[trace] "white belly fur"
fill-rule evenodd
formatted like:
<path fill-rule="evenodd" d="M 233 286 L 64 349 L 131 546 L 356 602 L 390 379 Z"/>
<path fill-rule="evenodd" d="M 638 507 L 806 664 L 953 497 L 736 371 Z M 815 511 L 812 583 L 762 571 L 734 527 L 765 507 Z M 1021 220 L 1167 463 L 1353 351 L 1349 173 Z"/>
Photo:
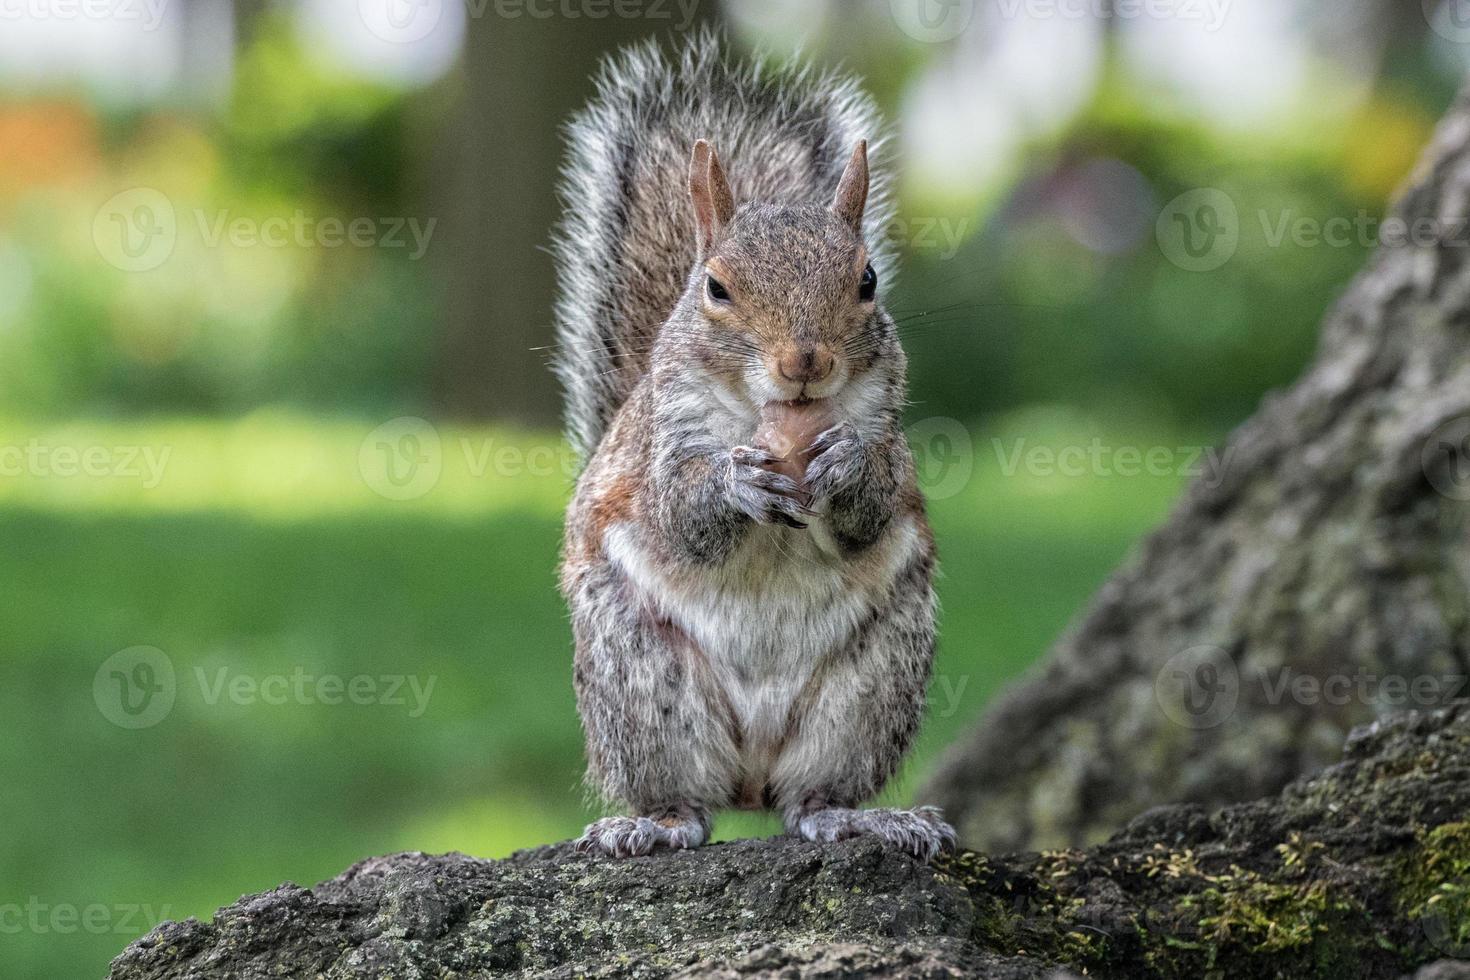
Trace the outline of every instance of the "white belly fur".
<path fill-rule="evenodd" d="M 669 576 L 649 558 L 635 525 L 621 524 L 608 528 L 604 543 L 607 555 L 653 607 L 688 634 L 702 649 L 742 728 L 745 772 L 737 777 L 761 786 L 773 762 L 772 751 L 785 733 L 790 708 L 823 658 L 843 646 L 913 553 L 919 538 L 912 519 L 893 527 L 883 542 L 879 566 L 854 582 L 849 566 L 823 546 L 828 535 L 814 523 L 810 533 L 764 526 L 756 527 L 736 555 L 721 568 Z"/>

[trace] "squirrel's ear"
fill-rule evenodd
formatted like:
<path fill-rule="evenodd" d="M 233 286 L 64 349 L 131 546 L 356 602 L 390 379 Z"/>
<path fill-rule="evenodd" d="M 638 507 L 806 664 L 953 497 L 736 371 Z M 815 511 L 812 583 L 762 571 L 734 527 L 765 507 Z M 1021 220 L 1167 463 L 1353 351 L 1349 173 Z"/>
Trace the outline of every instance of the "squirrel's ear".
<path fill-rule="evenodd" d="M 867 159 L 867 140 L 860 140 L 846 166 L 839 183 L 832 206 L 832 211 L 860 234 L 869 188 L 869 173 Z"/>
<path fill-rule="evenodd" d="M 709 252 L 718 233 L 733 219 L 735 210 L 734 199 L 725 174 L 717 156 L 707 141 L 701 139 L 695 143 L 691 159 L 689 186 L 696 222 L 697 241 L 702 251 Z"/>

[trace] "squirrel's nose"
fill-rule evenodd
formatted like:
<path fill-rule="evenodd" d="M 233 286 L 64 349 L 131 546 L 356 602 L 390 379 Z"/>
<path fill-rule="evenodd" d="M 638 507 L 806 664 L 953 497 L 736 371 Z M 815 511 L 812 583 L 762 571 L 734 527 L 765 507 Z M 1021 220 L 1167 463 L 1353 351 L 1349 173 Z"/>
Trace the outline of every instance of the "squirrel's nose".
<path fill-rule="evenodd" d="M 788 382 L 815 383 L 825 379 L 832 371 L 834 364 L 834 357 L 831 351 L 823 347 L 815 347 L 792 350 L 785 353 L 779 358 L 778 369 L 780 376 Z"/>

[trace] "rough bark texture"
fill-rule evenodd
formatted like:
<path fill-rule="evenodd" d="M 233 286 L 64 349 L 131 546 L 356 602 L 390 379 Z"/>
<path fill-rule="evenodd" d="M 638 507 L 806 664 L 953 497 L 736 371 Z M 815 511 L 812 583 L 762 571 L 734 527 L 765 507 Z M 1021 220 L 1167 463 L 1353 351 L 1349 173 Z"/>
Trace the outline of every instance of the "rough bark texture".
<path fill-rule="evenodd" d="M 1470 378 L 1470 97 L 1461 94 L 1394 210 L 1419 243 L 1399 241 L 1388 223 L 1376 256 L 1326 319 L 1316 360 L 1292 388 L 1271 398 L 1228 440 L 1224 480 L 1198 482 L 1028 679 L 1002 696 L 949 754 L 920 798 L 943 805 L 967 845 L 983 849 L 1073 846 L 1101 840 L 1146 807 L 1183 801 L 1215 806 L 1266 795 L 1327 762 L 1349 727 L 1394 711 L 1470 695 Z M 1303 676 L 1334 681 L 1323 691 L 1293 687 Z"/>
<path fill-rule="evenodd" d="M 561 844 L 494 861 L 406 854 L 365 861 L 310 891 L 288 884 L 221 910 L 212 922 L 164 923 L 113 962 L 109 980 L 255 980 L 259 978 L 464 978 L 500 975 L 632 977 L 978 977 L 1034 980 L 1086 974 L 1106 978 L 1399 978 L 1423 967 L 1418 980 L 1470 980 L 1470 781 L 1470 704 L 1428 714 L 1412 713 L 1354 732 L 1342 763 L 1270 800 L 1225 809 L 1212 816 L 1191 805 L 1154 810 L 1096 849 L 999 858 L 964 851 L 931 868 L 864 839 L 822 846 L 789 840 L 747 841 L 624 861 L 584 857 Z"/>

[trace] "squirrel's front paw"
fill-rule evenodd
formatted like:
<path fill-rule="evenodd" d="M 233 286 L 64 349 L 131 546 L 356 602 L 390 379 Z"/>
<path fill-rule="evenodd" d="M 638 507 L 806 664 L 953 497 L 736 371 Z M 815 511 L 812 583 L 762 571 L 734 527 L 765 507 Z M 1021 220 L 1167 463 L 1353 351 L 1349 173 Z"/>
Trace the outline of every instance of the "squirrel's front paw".
<path fill-rule="evenodd" d="M 939 809 L 931 806 L 922 806 L 911 810 L 884 808 L 872 809 L 826 808 L 799 815 L 788 821 L 788 830 L 795 835 L 814 842 L 838 841 L 866 834 L 878 837 L 890 845 L 926 861 L 932 861 L 938 854 L 954 850 L 956 846 L 956 834 L 952 826 L 945 822 Z"/>
<path fill-rule="evenodd" d="M 778 524 L 800 529 L 807 527 L 805 519 L 813 516 L 807 505 L 801 484 L 785 475 L 768 468 L 779 462 L 778 458 L 766 450 L 742 446 L 731 449 L 729 495 L 731 503 L 745 515 L 761 524 Z"/>
<path fill-rule="evenodd" d="M 812 499 L 818 501 L 828 499 L 834 494 L 852 486 L 860 479 L 864 465 L 864 447 L 860 436 L 851 424 L 843 422 L 825 431 L 815 439 L 809 451 L 813 458 L 806 471 L 806 487 Z"/>
<path fill-rule="evenodd" d="M 615 816 L 602 818 L 589 825 L 574 846 L 581 853 L 622 858 L 644 856 L 662 849 L 680 850 L 701 846 L 708 837 L 710 824 L 707 811 L 696 811 L 683 808 L 669 811 L 661 817 L 639 816 Z"/>

